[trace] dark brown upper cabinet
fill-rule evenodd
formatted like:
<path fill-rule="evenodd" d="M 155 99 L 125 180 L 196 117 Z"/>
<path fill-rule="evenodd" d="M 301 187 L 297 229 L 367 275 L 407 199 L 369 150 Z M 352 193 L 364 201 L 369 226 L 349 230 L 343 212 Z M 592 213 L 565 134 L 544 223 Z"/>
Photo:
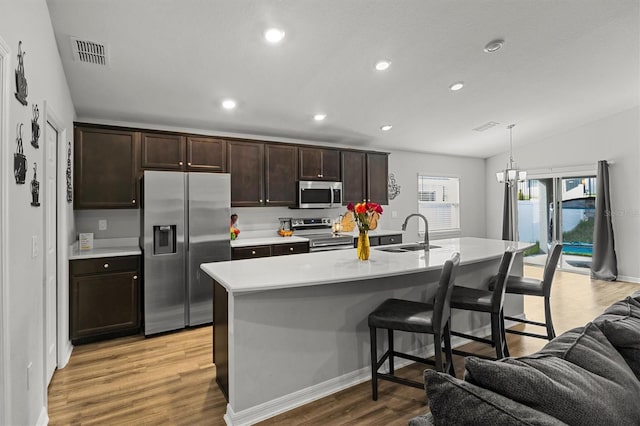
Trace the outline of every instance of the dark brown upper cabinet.
<path fill-rule="evenodd" d="M 260 206 L 264 205 L 264 143 L 256 142 L 229 141 L 227 148 L 227 170 L 231 175 L 231 205 L 234 207 L 247 207 Z"/>
<path fill-rule="evenodd" d="M 375 202 L 379 204 L 388 205 L 388 153 L 370 153 L 366 153 L 367 162 L 367 201 Z"/>
<path fill-rule="evenodd" d="M 223 139 L 204 137 L 190 136 L 186 138 L 186 160 L 187 158 L 186 170 L 191 171 L 218 172 L 223 174 L 226 170 L 226 159 L 227 141 Z"/>
<path fill-rule="evenodd" d="M 77 126 L 75 130 L 74 143 L 74 209 L 83 209 L 138 208 L 138 185 L 139 133 L 130 131 Z"/>
<path fill-rule="evenodd" d="M 299 180 L 306 180 L 340 181 L 340 150 L 326 149 L 314 147 L 298 147 L 299 157 Z"/>
<path fill-rule="evenodd" d="M 141 135 L 141 144 L 142 168 L 146 170 L 172 170 L 181 171 L 185 169 L 185 137 L 173 134 L 153 133 L 143 133 Z"/>
<path fill-rule="evenodd" d="M 279 144 L 264 144 L 265 174 L 265 205 L 272 206 L 295 206 L 297 197 L 296 172 L 298 169 L 298 149 L 295 145 Z"/>
<path fill-rule="evenodd" d="M 388 153 L 370 153 L 358 151 L 342 151 L 343 202 L 345 204 L 351 202 L 355 203 L 364 201 L 373 202 L 384 205 L 388 204 L 387 175 L 388 176 Z"/>

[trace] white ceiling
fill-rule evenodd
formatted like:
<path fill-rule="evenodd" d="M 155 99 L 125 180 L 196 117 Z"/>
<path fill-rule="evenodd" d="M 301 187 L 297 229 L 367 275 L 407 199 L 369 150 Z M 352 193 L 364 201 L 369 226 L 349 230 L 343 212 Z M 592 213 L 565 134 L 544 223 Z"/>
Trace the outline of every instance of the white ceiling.
<path fill-rule="evenodd" d="M 640 104 L 640 2 L 636 0 L 180 0 L 47 0 L 62 62 L 79 120 L 105 120 L 187 128 L 352 145 L 360 148 L 408 150 L 485 158 L 508 150 L 508 124 L 517 123 L 512 135 L 515 148 Z M 73 61 L 70 35 L 107 45 L 109 64 L 105 67 Z M 283 29 L 287 35 L 280 45 L 268 45 L 262 34 L 272 25 Z M 492 54 L 483 53 L 483 46 L 496 37 L 505 39 L 504 48 Z M 222 99 L 228 97 L 238 100 L 238 108 L 230 112 L 219 107 Z M 393 62 L 386 72 L 375 71 L 374 62 L 385 57 Z M 448 85 L 461 79 L 466 85 L 460 92 L 449 92 Z M 482 133 L 471 130 L 489 121 L 501 123 Z M 328 115 L 320 124 L 311 117 L 321 111 Z M 380 132 L 380 125 L 393 124 L 390 132 Z"/>

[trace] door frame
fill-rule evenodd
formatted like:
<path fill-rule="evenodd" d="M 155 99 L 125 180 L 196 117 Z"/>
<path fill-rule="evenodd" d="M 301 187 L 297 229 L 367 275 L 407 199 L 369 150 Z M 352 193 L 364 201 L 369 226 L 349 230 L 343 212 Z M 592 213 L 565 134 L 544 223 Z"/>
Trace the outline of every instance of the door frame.
<path fill-rule="evenodd" d="M 597 164 L 591 165 L 571 166 L 545 170 L 537 170 L 527 173 L 527 180 L 538 179 L 552 179 L 553 202 L 557 205 L 560 189 L 560 185 L 563 179 L 574 177 L 597 176 Z M 562 236 L 561 229 L 557 228 L 557 224 L 562 224 L 562 209 L 554 205 L 554 222 L 553 237 L 562 243 Z M 578 268 L 568 268 L 563 266 L 563 255 L 562 252 L 557 266 L 557 270 L 570 272 L 584 275 L 590 273 L 589 269 L 582 270 Z"/>
<path fill-rule="evenodd" d="M 9 142 L 8 124 L 10 92 L 9 88 L 10 62 L 10 50 L 4 39 L 0 38 L 0 157 L 3 161 L 0 161 L 0 320 L 0 424 L 9 424 L 10 415 L 9 411 L 11 407 L 8 400 L 9 393 L 8 376 L 8 334 L 9 330 L 8 321 L 8 302 L 7 297 L 8 273 L 7 269 L 9 264 L 7 259 L 8 253 L 8 237 L 7 233 L 8 225 L 8 174 L 9 154 L 8 150 Z"/>
<path fill-rule="evenodd" d="M 50 104 L 44 99 L 43 104 L 43 126 L 46 133 L 47 121 L 57 130 L 58 134 L 56 161 L 56 198 L 57 258 L 56 262 L 57 298 L 56 304 L 57 314 L 56 344 L 57 348 L 57 368 L 63 368 L 69 360 L 72 350 L 72 346 L 68 336 L 68 284 L 68 267 L 68 234 L 66 192 L 66 171 L 67 151 L 66 153 L 68 131 L 64 123 L 52 109 Z M 46 390 L 46 368 L 43 375 Z M 43 215 L 43 222 L 46 221 L 46 215 Z M 43 265 L 46 260 L 43 255 Z M 42 357 L 47 357 L 45 351 Z M 47 134 L 42 134 L 45 139 Z M 45 331 L 42 338 L 45 339 Z M 43 228 L 47 225 L 43 223 Z"/>

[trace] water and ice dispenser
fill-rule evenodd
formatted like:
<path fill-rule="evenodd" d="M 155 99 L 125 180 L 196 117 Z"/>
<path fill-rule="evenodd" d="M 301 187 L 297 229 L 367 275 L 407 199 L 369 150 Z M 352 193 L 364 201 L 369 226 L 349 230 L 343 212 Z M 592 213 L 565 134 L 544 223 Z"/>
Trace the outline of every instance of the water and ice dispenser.
<path fill-rule="evenodd" d="M 155 255 L 176 253 L 176 225 L 158 225 L 153 227 L 153 254 Z"/>

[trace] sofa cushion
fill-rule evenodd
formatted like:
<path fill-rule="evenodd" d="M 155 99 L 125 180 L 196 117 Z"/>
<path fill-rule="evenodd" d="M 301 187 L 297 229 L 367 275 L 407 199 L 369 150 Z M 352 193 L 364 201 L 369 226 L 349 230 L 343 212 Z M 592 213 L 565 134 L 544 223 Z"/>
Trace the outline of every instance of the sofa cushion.
<path fill-rule="evenodd" d="M 477 425 L 481 424 L 501 426 L 524 425 L 563 425 L 564 423 L 546 414 L 531 408 L 498 394 L 443 373 L 439 373 L 433 370 L 425 370 L 425 387 L 429 401 L 429 405 L 435 425 Z M 415 423 L 416 426 L 422 423 Z"/>
<path fill-rule="evenodd" d="M 427 413 L 413 418 L 409 420 L 408 426 L 431 426 L 435 425 L 435 423 L 431 412 Z"/>
<path fill-rule="evenodd" d="M 640 319 L 634 317 L 608 314 L 602 314 L 593 321 L 602 331 L 609 341 L 617 350 L 624 359 L 636 376 L 640 381 Z"/>
<path fill-rule="evenodd" d="M 553 340 L 538 353 L 526 357 L 489 361 L 471 357 L 465 358 L 466 380 L 491 390 L 570 424 L 592 425 L 609 424 L 636 424 L 640 418 L 640 407 L 637 402 L 640 391 L 640 383 L 622 357 L 594 324 L 590 323 L 585 327 L 571 330 Z"/>
<path fill-rule="evenodd" d="M 604 312 L 604 314 L 611 314 L 627 316 L 635 317 L 640 319 L 640 302 L 631 296 L 630 296 L 622 300 L 617 302 L 608 307 Z"/>

